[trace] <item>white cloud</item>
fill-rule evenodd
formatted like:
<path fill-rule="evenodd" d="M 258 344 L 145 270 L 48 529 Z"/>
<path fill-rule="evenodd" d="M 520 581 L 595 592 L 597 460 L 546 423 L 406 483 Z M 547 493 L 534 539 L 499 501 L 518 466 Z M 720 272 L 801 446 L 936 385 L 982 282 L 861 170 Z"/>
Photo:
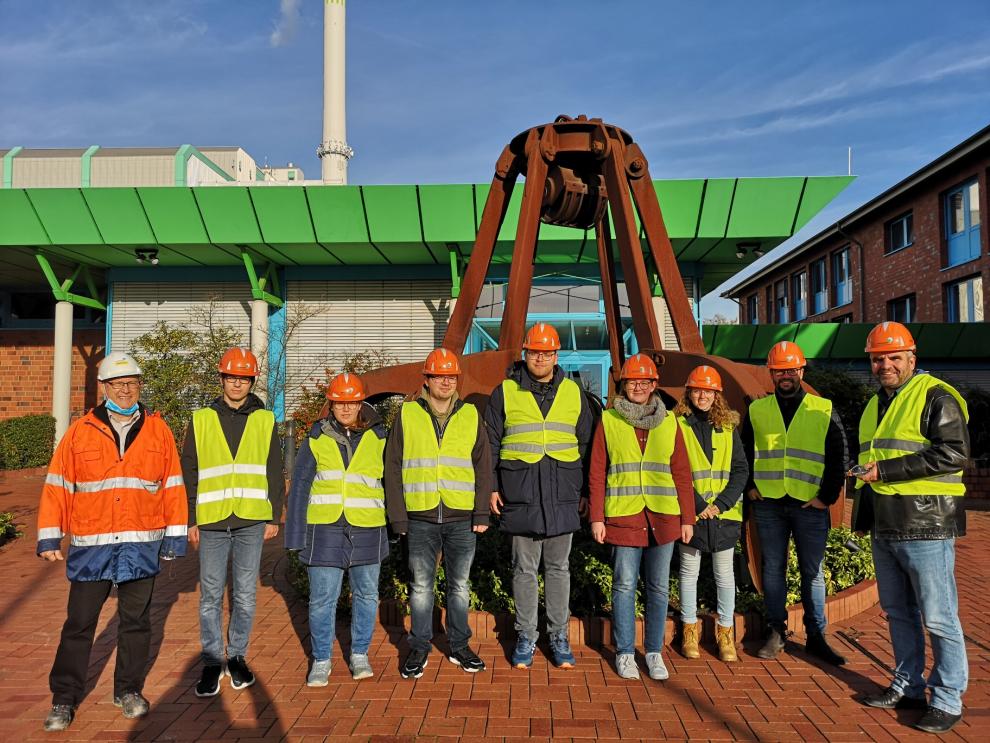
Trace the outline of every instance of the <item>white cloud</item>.
<path fill-rule="evenodd" d="M 298 28 L 300 15 L 299 0 L 280 0 L 280 16 L 275 28 L 270 37 L 270 42 L 272 46 L 277 47 L 284 46 L 291 42 L 295 35 Z"/>

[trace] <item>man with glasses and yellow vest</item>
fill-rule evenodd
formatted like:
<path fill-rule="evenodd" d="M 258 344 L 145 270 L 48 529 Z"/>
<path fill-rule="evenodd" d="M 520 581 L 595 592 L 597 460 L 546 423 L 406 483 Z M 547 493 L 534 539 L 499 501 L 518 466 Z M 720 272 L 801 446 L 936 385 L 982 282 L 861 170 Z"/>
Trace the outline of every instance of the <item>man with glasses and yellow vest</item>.
<path fill-rule="evenodd" d="M 855 530 L 872 532 L 872 549 L 881 606 L 887 616 L 895 663 L 894 678 L 886 691 L 859 699 L 866 706 L 889 709 L 926 710 L 914 727 L 930 733 L 947 733 L 962 717 L 962 695 L 968 683 L 968 665 L 965 641 L 959 618 L 955 574 L 955 538 L 965 535 L 963 470 L 969 458 L 968 411 L 966 402 L 954 387 L 916 368 L 916 343 L 908 329 L 898 322 L 884 322 L 868 334 L 865 351 L 869 354 L 871 369 L 881 388 L 867 403 L 859 425 L 859 464 L 850 472 L 858 478 Z M 932 642 L 933 668 L 925 680 L 925 629 Z"/>
<path fill-rule="evenodd" d="M 235 690 L 252 685 L 256 680 L 245 660 L 255 612 L 257 587 L 263 541 L 277 536 L 285 490 L 282 457 L 273 414 L 251 390 L 258 373 L 258 361 L 251 351 L 237 347 L 226 350 L 218 365 L 222 393 L 209 406 L 195 411 L 186 433 L 181 460 L 189 501 L 190 518 L 189 543 L 199 546 L 200 578 L 200 630 L 204 668 L 194 693 L 201 698 L 218 695 L 226 657 L 226 672 Z M 223 602 L 229 562 L 232 567 L 232 600 L 225 655 L 222 627 Z"/>
<path fill-rule="evenodd" d="M 412 626 L 409 638 L 410 651 L 399 672 L 403 678 L 420 678 L 427 664 L 433 636 L 434 587 L 439 555 L 443 555 L 446 589 L 448 660 L 469 674 L 485 670 L 485 663 L 468 646 L 471 634 L 468 624 L 469 594 L 469 574 L 475 551 L 477 535 L 488 530 L 491 464 L 484 424 L 475 405 L 459 400 L 457 386 L 461 371 L 457 355 L 440 347 L 429 354 L 423 366 L 424 384 L 416 399 L 403 403 L 398 420 L 391 430 L 386 450 L 384 482 L 389 520 L 393 533 L 408 535 L 409 566 L 412 573 L 410 596 Z"/>
<path fill-rule="evenodd" d="M 554 664 L 566 669 L 576 664 L 568 639 L 570 582 L 569 564 L 572 536 L 580 527 L 580 514 L 586 510 L 585 459 L 597 416 L 582 389 L 557 365 L 557 353 L 562 346 L 557 331 L 549 324 L 539 323 L 530 328 L 524 340 L 524 360 L 513 364 L 504 382 L 493 390 L 485 414 L 495 473 L 495 488 L 491 494 L 491 511 L 501 517 L 500 530 L 512 536 L 513 575 L 517 644 L 511 660 L 515 668 L 530 668 L 538 635 L 538 575 L 541 558 L 543 563 L 547 625 Z"/>
<path fill-rule="evenodd" d="M 838 500 L 845 480 L 846 445 L 843 429 L 830 400 L 806 393 L 802 385 L 806 361 L 801 348 L 792 342 L 782 341 L 771 348 L 766 362 L 775 388 L 774 394 L 751 402 L 742 435 L 753 474 L 747 491 L 762 553 L 762 581 L 769 628 L 767 641 L 757 654 L 763 659 L 774 659 L 785 647 L 787 617 L 786 602 L 786 577 L 789 540 L 793 536 L 799 567 L 807 652 L 833 665 L 843 665 L 846 660 L 829 646 L 825 636 L 825 585 L 822 567 L 830 524 L 829 506 Z"/>

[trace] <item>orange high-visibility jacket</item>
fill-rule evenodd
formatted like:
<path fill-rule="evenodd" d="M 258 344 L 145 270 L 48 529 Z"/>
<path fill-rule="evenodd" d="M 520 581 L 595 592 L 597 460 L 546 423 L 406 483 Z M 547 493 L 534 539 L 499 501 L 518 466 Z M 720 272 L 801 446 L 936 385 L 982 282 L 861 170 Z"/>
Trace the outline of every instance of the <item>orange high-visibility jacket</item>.
<path fill-rule="evenodd" d="M 153 576 L 159 572 L 159 555 L 168 558 L 185 555 L 188 517 L 188 505 L 173 434 L 159 415 L 147 412 L 142 405 L 138 432 L 121 459 L 112 428 L 92 411 L 72 424 L 58 445 L 50 465 L 40 502 L 37 553 L 60 548 L 62 537 L 71 537 L 66 576 L 73 581 L 111 580 L 116 583 Z"/>

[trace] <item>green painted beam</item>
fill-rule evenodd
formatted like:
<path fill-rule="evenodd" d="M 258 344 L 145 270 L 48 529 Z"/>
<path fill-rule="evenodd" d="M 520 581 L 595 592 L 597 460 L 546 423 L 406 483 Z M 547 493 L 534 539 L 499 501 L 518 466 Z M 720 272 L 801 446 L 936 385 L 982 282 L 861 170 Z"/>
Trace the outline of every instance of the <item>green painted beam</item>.
<path fill-rule="evenodd" d="M 80 160 L 81 168 L 81 187 L 86 188 L 91 187 L 91 176 L 92 156 L 101 148 L 97 145 L 92 145 L 83 153 Z"/>
<path fill-rule="evenodd" d="M 106 242 L 112 244 L 130 244 L 136 242 L 148 245 L 158 244 L 158 239 L 152 229 L 135 190 L 131 188 L 97 189 L 86 188 L 82 192 L 83 198 L 87 205 L 100 233 Z"/>
<path fill-rule="evenodd" d="M 3 188 L 8 189 L 13 187 L 13 174 L 14 158 L 23 150 L 23 146 L 15 146 L 8 151 L 3 157 L 2 164 L 2 180 L 0 184 Z"/>
<path fill-rule="evenodd" d="M 6 189 L 0 189 L 0 245 L 13 246 L 30 246 L 49 245 L 51 242 L 38 215 L 23 189 Z"/>
<path fill-rule="evenodd" d="M 96 224 L 80 189 L 76 188 L 39 188 L 28 190 L 28 197 L 43 224 L 52 243 L 64 245 L 100 245 L 106 243 Z"/>

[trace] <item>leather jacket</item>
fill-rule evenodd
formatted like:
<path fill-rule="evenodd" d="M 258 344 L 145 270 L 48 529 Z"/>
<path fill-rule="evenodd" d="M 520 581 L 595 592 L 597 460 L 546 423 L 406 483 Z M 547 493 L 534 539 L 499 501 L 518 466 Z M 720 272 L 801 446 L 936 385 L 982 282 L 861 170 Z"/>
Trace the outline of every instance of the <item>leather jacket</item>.
<path fill-rule="evenodd" d="M 858 531 L 872 531 L 877 538 L 892 540 L 947 539 L 966 535 L 965 509 L 962 497 L 939 495 L 912 495 L 878 494 L 868 485 L 858 491 L 852 526 Z M 934 387 L 928 391 L 921 418 L 921 430 L 932 445 L 918 452 L 878 462 L 878 475 L 881 482 L 892 483 L 957 472 L 966 466 L 969 456 L 969 436 L 965 418 L 958 403 L 951 393 L 940 387 Z M 890 401 L 880 390 L 880 417 L 886 411 Z"/>

